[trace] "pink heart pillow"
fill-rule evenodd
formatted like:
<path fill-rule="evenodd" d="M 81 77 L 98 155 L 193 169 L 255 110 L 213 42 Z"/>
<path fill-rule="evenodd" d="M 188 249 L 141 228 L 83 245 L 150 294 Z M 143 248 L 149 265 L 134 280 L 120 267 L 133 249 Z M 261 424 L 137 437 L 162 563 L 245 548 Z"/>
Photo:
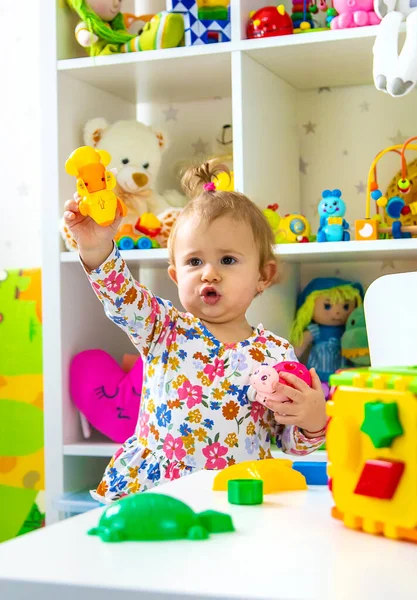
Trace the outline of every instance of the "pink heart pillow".
<path fill-rule="evenodd" d="M 93 427 L 115 442 L 123 443 L 135 433 L 141 398 L 143 374 L 143 363 L 140 356 L 127 374 L 110 355 L 99 349 L 82 351 L 72 359 L 70 367 L 70 394 L 75 405 Z"/>

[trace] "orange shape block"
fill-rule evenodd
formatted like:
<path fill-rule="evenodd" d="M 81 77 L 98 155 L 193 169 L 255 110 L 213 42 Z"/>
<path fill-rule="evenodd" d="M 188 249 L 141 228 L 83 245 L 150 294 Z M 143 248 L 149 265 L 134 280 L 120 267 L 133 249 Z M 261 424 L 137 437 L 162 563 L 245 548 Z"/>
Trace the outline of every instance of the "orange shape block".
<path fill-rule="evenodd" d="M 305 477 L 300 473 L 292 468 L 292 461 L 287 459 L 267 459 L 259 461 L 248 461 L 227 467 L 216 475 L 213 484 L 213 491 L 227 491 L 228 481 L 236 479 L 260 479 L 264 483 L 263 488 L 264 494 L 268 494 L 285 491 L 306 490 L 307 486 Z"/>
<path fill-rule="evenodd" d="M 367 460 L 364 466 L 359 480 L 356 486 L 354 493 L 360 495 L 382 499 L 392 499 L 404 472 L 405 465 L 402 461 L 379 460 Z"/>
<path fill-rule="evenodd" d="M 355 240 L 360 241 L 378 240 L 378 222 L 374 219 L 360 219 L 355 221 Z"/>

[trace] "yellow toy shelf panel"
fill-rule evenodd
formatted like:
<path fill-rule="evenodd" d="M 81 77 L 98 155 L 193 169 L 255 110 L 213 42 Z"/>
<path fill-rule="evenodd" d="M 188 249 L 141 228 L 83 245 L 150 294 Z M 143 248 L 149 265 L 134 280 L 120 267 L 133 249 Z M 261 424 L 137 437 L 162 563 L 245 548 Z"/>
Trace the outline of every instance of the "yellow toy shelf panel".
<path fill-rule="evenodd" d="M 398 369 L 393 368 L 381 369 L 371 368 L 345 371 L 331 377 L 330 384 L 337 387 L 327 405 L 327 411 L 331 419 L 328 430 L 326 444 L 329 462 L 328 473 L 335 505 L 333 516 L 342 520 L 348 527 L 392 538 L 417 541 L 417 369 L 408 368 Z"/>

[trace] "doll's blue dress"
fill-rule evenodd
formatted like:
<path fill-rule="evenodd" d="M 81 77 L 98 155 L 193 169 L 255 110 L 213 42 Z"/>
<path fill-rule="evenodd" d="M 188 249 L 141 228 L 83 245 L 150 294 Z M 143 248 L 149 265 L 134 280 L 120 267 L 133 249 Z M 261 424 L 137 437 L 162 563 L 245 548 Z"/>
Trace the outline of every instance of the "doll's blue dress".
<path fill-rule="evenodd" d="M 316 323 L 311 323 L 307 328 L 313 339 L 311 348 L 307 363 L 307 368 L 314 368 L 322 382 L 327 382 L 330 376 L 343 366 L 344 362 L 341 353 L 341 338 L 345 330 L 345 325 L 338 326 L 320 325 Z"/>

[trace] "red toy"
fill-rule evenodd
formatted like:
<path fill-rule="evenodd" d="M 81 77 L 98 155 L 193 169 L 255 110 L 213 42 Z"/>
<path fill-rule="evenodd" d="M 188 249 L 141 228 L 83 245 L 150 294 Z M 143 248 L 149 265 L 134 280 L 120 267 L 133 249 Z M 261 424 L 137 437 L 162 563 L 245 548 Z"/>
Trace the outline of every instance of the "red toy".
<path fill-rule="evenodd" d="M 285 7 L 282 5 L 277 6 L 269 6 L 250 13 L 250 19 L 247 26 L 247 38 L 249 39 L 271 37 L 292 34 L 294 29 L 292 20 L 289 14 L 285 11 Z"/>

